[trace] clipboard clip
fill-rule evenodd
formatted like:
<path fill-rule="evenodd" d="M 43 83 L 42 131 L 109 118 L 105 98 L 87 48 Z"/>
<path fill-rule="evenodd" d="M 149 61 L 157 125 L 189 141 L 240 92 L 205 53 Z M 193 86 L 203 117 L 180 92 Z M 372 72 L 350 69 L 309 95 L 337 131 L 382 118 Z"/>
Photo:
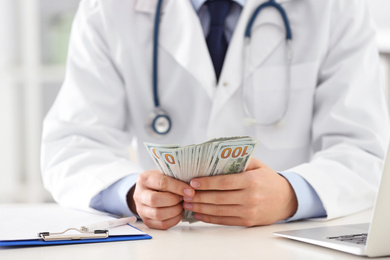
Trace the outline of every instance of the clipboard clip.
<path fill-rule="evenodd" d="M 44 241 L 65 240 L 74 240 L 89 239 L 93 239 L 106 238 L 110 235 L 109 234 L 108 230 L 95 230 L 92 232 L 85 232 L 85 231 L 74 228 L 69 228 L 62 232 L 54 233 L 48 232 L 44 232 L 38 233 L 38 236 L 44 240 Z M 69 231 L 73 231 L 71 230 L 79 232 L 78 233 L 66 234 Z"/>
<path fill-rule="evenodd" d="M 137 218 L 133 216 L 133 217 L 122 218 L 118 219 L 112 220 L 91 224 L 92 225 L 83 226 L 79 229 L 73 228 L 69 228 L 62 232 L 56 233 L 44 232 L 38 233 L 38 237 L 42 238 L 44 241 L 63 240 L 72 240 L 91 239 L 108 238 L 109 234 L 107 228 L 115 227 L 129 224 L 137 222 Z M 76 231 L 79 233 L 65 234 L 69 231 Z"/>

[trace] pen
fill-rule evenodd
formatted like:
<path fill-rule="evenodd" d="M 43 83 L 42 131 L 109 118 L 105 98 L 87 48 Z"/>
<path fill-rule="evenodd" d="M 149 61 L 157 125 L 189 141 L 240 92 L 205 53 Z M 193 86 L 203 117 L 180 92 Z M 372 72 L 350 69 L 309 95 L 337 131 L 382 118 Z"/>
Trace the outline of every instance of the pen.
<path fill-rule="evenodd" d="M 123 225 L 135 223 L 137 220 L 138 219 L 134 216 L 130 217 L 129 217 L 112 220 L 96 223 L 84 226 L 81 227 L 81 231 L 84 232 L 93 232 L 96 230 L 105 230 L 109 228 L 115 227 Z"/>

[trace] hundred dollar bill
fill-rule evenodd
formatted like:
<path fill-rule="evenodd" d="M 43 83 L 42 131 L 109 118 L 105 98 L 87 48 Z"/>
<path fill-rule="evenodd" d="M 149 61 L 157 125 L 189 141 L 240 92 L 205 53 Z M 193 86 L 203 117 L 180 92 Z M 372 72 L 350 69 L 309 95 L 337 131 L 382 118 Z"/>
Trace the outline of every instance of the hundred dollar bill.
<path fill-rule="evenodd" d="M 252 142 L 245 141 L 245 142 L 236 142 L 225 142 L 218 145 L 216 153 L 208 171 L 208 175 L 212 176 L 224 174 L 229 174 L 243 172 L 246 168 L 250 157 L 257 144 Z"/>
<path fill-rule="evenodd" d="M 214 155 L 214 159 L 207 171 L 208 176 L 213 176 L 217 175 L 239 173 L 245 171 L 250 157 L 256 147 L 257 142 L 247 141 L 241 142 L 233 141 L 226 141 L 219 144 L 216 150 L 216 154 Z M 198 221 L 193 217 L 193 212 L 189 211 L 185 211 L 183 217 L 183 221 L 187 221 L 191 223 Z"/>
<path fill-rule="evenodd" d="M 172 170 L 168 168 L 166 164 L 163 160 L 160 154 L 160 151 L 165 150 L 171 150 L 179 148 L 181 146 L 175 145 L 165 145 L 148 143 L 144 143 L 145 146 L 148 152 L 152 158 L 156 165 L 163 174 L 173 177 L 175 177 L 176 173 L 174 175 L 172 171 Z"/>
<path fill-rule="evenodd" d="M 225 137 L 212 139 L 203 143 L 199 144 L 190 145 L 182 147 L 178 145 L 165 145 L 145 143 L 145 147 L 160 171 L 164 174 L 188 183 L 194 178 L 199 177 L 239 173 L 245 171 L 250 158 L 256 147 L 258 141 L 248 136 L 239 136 L 235 137 Z M 197 221 L 193 216 L 192 212 L 185 210 L 183 217 L 183 221 L 187 221 L 191 223 Z"/>

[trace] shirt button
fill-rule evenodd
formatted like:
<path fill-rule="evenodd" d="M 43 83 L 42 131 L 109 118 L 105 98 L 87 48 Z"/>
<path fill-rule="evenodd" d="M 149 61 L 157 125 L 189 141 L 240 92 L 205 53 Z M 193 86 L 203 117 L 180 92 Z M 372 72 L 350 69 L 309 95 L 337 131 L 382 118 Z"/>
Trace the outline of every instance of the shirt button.
<path fill-rule="evenodd" d="M 224 87 L 228 87 L 229 83 L 225 81 L 224 83 L 223 81 L 223 85 Z"/>

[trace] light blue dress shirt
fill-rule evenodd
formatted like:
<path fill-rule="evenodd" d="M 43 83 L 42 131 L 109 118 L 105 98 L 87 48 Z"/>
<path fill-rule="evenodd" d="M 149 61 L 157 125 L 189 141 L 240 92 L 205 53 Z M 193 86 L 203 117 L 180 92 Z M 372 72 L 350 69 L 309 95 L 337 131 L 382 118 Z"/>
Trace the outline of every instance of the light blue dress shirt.
<path fill-rule="evenodd" d="M 318 195 L 309 183 L 299 175 L 293 172 L 279 172 L 279 174 L 286 178 L 292 186 L 297 197 L 298 207 L 296 214 L 285 221 L 291 221 L 308 218 L 322 217 L 326 217 L 326 212 Z M 121 215 L 130 216 L 134 215 L 130 210 L 127 204 L 126 196 L 131 187 L 135 185 L 138 175 L 130 175 L 120 180 L 101 192 L 92 199 L 90 205 L 93 208 L 102 211 L 121 216 Z M 246 0 L 232 0 L 235 2 L 232 6 L 225 23 L 225 36 L 230 43 L 230 41 L 241 12 Z M 210 24 L 210 17 L 206 5 L 203 5 L 207 0 L 190 0 L 200 19 L 204 32 L 206 37 L 208 33 Z"/>

